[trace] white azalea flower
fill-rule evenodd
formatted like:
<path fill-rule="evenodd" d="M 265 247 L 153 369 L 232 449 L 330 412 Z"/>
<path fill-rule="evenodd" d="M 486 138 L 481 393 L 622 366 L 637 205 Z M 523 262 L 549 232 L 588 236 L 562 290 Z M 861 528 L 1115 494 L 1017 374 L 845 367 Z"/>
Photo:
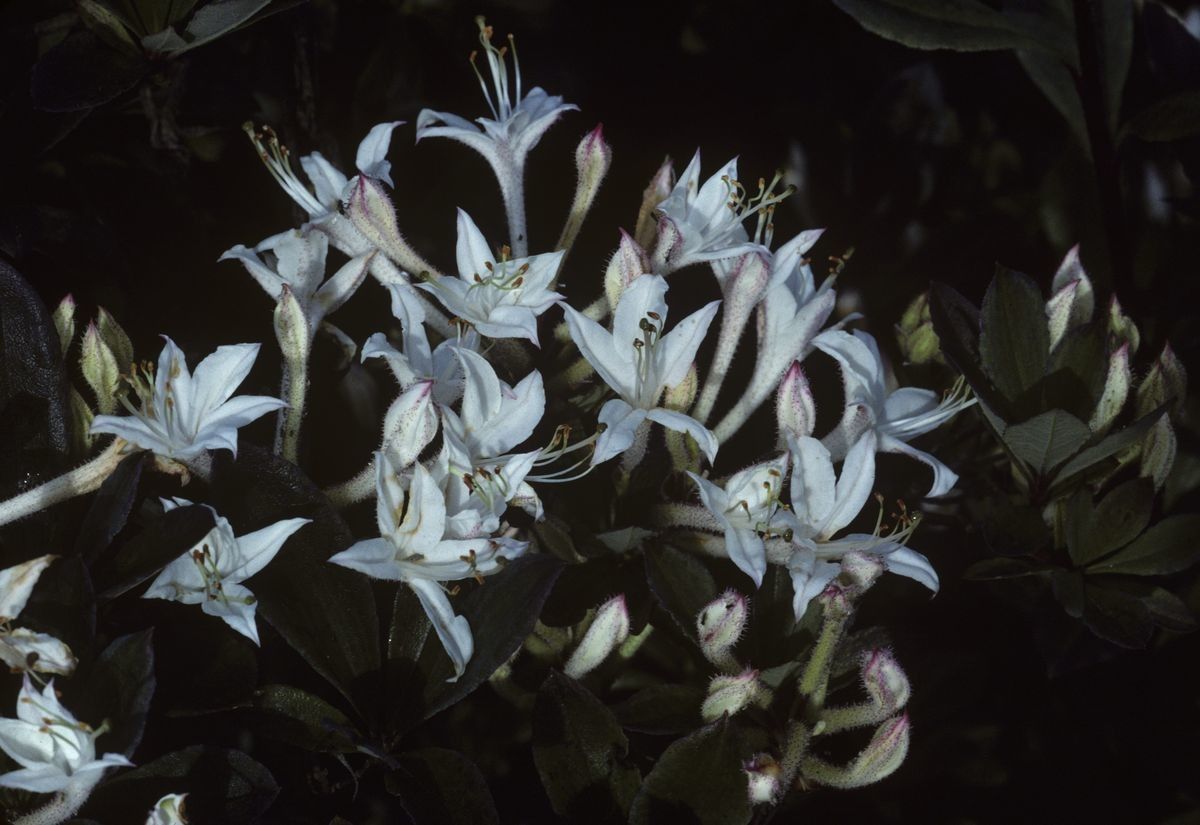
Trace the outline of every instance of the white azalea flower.
<path fill-rule="evenodd" d="M 781 525 L 779 500 L 787 465 L 787 455 L 750 467 L 731 476 L 722 487 L 693 473 L 688 472 L 697 485 L 703 504 L 716 518 L 724 530 L 727 550 L 731 560 L 760 587 L 767 565 L 763 536 L 774 532 Z"/>
<path fill-rule="evenodd" d="M 298 301 L 308 322 L 310 338 L 324 317 L 335 311 L 349 299 L 365 279 L 372 256 L 371 252 L 353 258 L 325 281 L 326 261 L 329 240 L 326 234 L 309 229 L 288 231 L 269 237 L 252 249 L 239 244 L 224 252 L 219 260 L 238 260 L 271 298 L 279 302 L 285 285 Z"/>
<path fill-rule="evenodd" d="M 0 571 L 0 660 L 14 671 L 28 671 L 69 675 L 76 667 L 76 659 L 66 644 L 47 634 L 10 626 L 23 610 L 41 574 L 57 556 L 45 555 Z"/>
<path fill-rule="evenodd" d="M 199 604 L 204 613 L 220 618 L 234 630 L 260 644 L 255 620 L 256 598 L 242 583 L 265 567 L 276 555 L 290 536 L 312 520 L 303 518 L 287 519 L 236 538 L 228 521 L 209 506 L 216 522 L 211 531 L 192 548 L 165 567 L 144 594 L 142 598 L 157 598 L 178 601 L 185 604 Z M 161 500 L 165 511 L 192 504 L 186 499 Z"/>
<path fill-rule="evenodd" d="M 163 797 L 158 801 L 150 812 L 144 825 L 187 825 L 188 820 L 185 814 L 185 801 L 187 794 L 169 794 Z"/>
<path fill-rule="evenodd" d="M 712 302 L 678 323 L 670 333 L 665 334 L 667 308 L 664 298 L 667 288 L 666 280 L 656 275 L 645 275 L 635 279 L 623 293 L 614 313 L 612 333 L 564 303 L 564 308 L 570 334 L 582 354 L 601 377 L 620 397 L 608 401 L 600 410 L 599 421 L 606 426 L 597 441 L 592 463 L 598 464 L 623 452 L 632 445 L 638 428 L 647 420 L 661 424 L 669 429 L 690 434 L 712 463 L 719 445 L 712 433 L 689 415 L 657 406 L 664 390 L 684 380 L 721 302 Z"/>
<path fill-rule="evenodd" d="M 166 344 L 159 358 L 156 373 L 148 368 L 131 382 L 141 402 L 140 409 L 135 409 L 126 397 L 121 399 L 132 415 L 122 417 L 102 415 L 94 419 L 91 428 L 92 435 L 103 433 L 115 435 L 136 446 L 165 457 L 186 461 L 197 457 L 209 449 L 228 449 L 237 456 L 237 429 L 286 404 L 279 399 L 262 396 L 231 396 L 250 371 L 259 350 L 258 343 L 222 346 L 201 361 L 194 374 L 189 371 L 184 355 L 170 338 L 164 336 Z"/>
<path fill-rule="evenodd" d="M 493 338 L 525 338 L 538 345 L 537 317 L 563 298 L 549 288 L 563 256 L 563 251 L 511 259 L 502 248 L 499 257 L 494 253 L 476 225 L 464 210 L 459 209 L 456 253 L 459 277 L 443 277 L 420 283 L 419 287 L 434 295 L 452 314 L 474 326 L 480 334 Z"/>
<path fill-rule="evenodd" d="M 448 538 L 446 501 L 435 480 L 421 464 L 414 464 L 408 490 L 404 488 L 399 472 L 385 453 L 376 453 L 377 517 L 380 537 L 359 542 L 330 558 L 331 562 L 362 572 L 374 578 L 404 582 L 416 593 L 455 668 L 455 679 L 462 675 L 473 653 L 473 639 L 467 619 L 455 614 L 441 583 L 489 575 L 498 571 L 506 559 L 518 556 L 526 550 L 527 543 L 505 538 Z"/>
<path fill-rule="evenodd" d="M 845 455 L 848 446 L 858 441 L 862 434 L 869 431 L 876 433 L 879 451 L 904 454 L 924 463 L 934 471 L 934 482 L 926 496 L 935 497 L 947 494 L 957 481 L 957 474 L 935 457 L 908 444 L 909 440 L 934 429 L 974 403 L 975 399 L 957 391 L 942 399 L 931 390 L 908 387 L 887 392 L 884 365 L 875 339 L 867 333 L 858 330 L 852 334 L 839 330 L 829 330 L 818 336 L 812 343 L 837 360 L 841 366 L 845 386 L 846 408 L 841 423 L 824 441 L 836 459 Z"/>
<path fill-rule="evenodd" d="M 511 35 L 508 47 L 498 49 L 491 42 L 493 29 L 477 16 L 481 44 L 491 77 L 491 89 L 477 69 L 475 70 L 493 118 L 479 117 L 474 123 L 458 115 L 426 109 L 418 114 L 416 136 L 418 141 L 428 137 L 447 137 L 465 144 L 481 154 L 491 166 L 499 184 L 508 216 L 511 233 L 510 242 L 520 257 L 526 253 L 528 241 L 525 237 L 524 174 L 526 158 L 542 136 L 564 112 L 578 109 L 576 105 L 563 103 L 562 96 L 553 96 L 536 86 L 523 96 L 520 69 Z M 508 48 L 512 50 L 514 68 L 513 83 L 511 87 L 506 62 Z"/>
<path fill-rule="evenodd" d="M 884 536 L 869 534 L 850 534 L 837 539 L 832 538 L 859 514 L 871 493 L 875 475 L 876 433 L 867 430 L 852 446 L 846 456 L 840 475 L 835 474 L 831 453 L 821 442 L 811 437 L 788 438 L 793 463 L 790 494 L 793 511 L 785 516 L 793 531 L 791 552 L 785 562 L 792 579 L 794 592 L 793 605 L 797 621 L 803 616 L 809 604 L 841 571 L 840 559 L 848 552 L 857 551 L 882 558 L 889 571 L 911 578 L 937 593 L 938 579 L 927 558 L 900 543 L 911 530 Z"/>
<path fill-rule="evenodd" d="M 16 718 L 0 718 L 0 748 L 23 767 L 17 770 L 0 775 L 0 786 L 42 793 L 66 792 L 85 798 L 107 768 L 120 766 L 132 766 L 131 762 L 120 754 L 107 753 L 97 759 L 94 741 L 103 732 L 77 720 L 59 701 L 52 679 L 39 694 L 26 675 L 17 700 Z"/>

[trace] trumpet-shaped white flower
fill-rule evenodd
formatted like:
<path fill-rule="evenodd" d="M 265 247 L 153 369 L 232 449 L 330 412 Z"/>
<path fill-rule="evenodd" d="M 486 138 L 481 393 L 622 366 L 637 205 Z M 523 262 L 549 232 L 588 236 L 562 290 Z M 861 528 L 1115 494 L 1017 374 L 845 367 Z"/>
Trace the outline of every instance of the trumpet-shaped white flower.
<path fill-rule="evenodd" d="M 836 474 L 830 452 L 821 442 L 811 437 L 788 438 L 793 463 L 790 494 L 792 506 L 791 514 L 784 514 L 792 530 L 792 547 L 786 564 L 792 579 L 794 592 L 793 605 L 797 621 L 803 616 L 809 604 L 841 571 L 840 561 L 848 552 L 857 551 L 882 558 L 889 571 L 911 578 L 937 593 L 938 577 L 925 556 L 906 547 L 898 540 L 906 537 L 908 533 L 883 536 L 871 534 L 852 534 L 836 539 L 832 537 L 858 516 L 870 495 L 875 476 L 876 433 L 867 431 L 852 445 L 845 458 L 840 475 Z"/>
<path fill-rule="evenodd" d="M 724 530 L 727 550 L 731 560 L 760 587 L 767 563 L 763 537 L 777 531 L 782 523 L 780 516 L 780 495 L 787 467 L 787 455 L 750 467 L 731 476 L 722 487 L 693 473 L 688 473 L 698 486 L 702 503 L 716 518 Z"/>
<path fill-rule="evenodd" d="M 85 798 L 107 768 L 120 766 L 132 766 L 131 762 L 120 754 L 107 753 L 97 759 L 94 740 L 103 732 L 77 720 L 60 702 L 52 679 L 39 694 L 26 675 L 17 699 L 16 718 L 0 718 L 0 748 L 20 765 L 20 769 L 0 775 L 0 786 L 42 793 L 72 791 Z"/>
<path fill-rule="evenodd" d="M 23 610 L 41 574 L 57 556 L 45 555 L 0 571 L 0 660 L 14 671 L 29 671 L 69 675 L 76 667 L 76 659 L 66 644 L 50 635 L 10 626 Z"/>
<path fill-rule="evenodd" d="M 943 399 L 931 390 L 907 387 L 887 392 L 884 365 L 875 339 L 867 333 L 858 330 L 852 334 L 839 330 L 828 330 L 813 340 L 814 345 L 836 359 L 840 364 L 845 385 L 846 407 L 841 423 L 824 441 L 836 459 L 844 456 L 849 446 L 857 442 L 864 432 L 876 432 L 879 451 L 903 454 L 929 465 L 935 475 L 928 497 L 935 497 L 947 494 L 957 481 L 957 474 L 935 457 L 908 444 L 910 439 L 933 430 L 976 401 L 964 392 L 955 391 Z"/>
<path fill-rule="evenodd" d="M 252 249 L 239 244 L 224 252 L 219 260 L 238 260 L 271 298 L 279 302 L 285 285 L 298 301 L 308 322 L 310 338 L 323 318 L 340 308 L 354 293 L 365 279 L 372 256 L 371 252 L 353 258 L 325 281 L 326 262 L 329 240 L 326 234 L 310 229 L 288 231 L 269 237 Z"/>
<path fill-rule="evenodd" d="M 645 275 L 635 279 L 623 293 L 615 311 L 611 333 L 583 314 L 564 304 L 569 333 L 582 354 L 606 383 L 621 397 L 605 402 L 598 416 L 605 428 L 597 441 L 592 463 L 598 464 L 623 452 L 632 445 L 638 428 L 647 420 L 656 422 L 670 429 L 691 435 L 712 463 L 719 445 L 712 433 L 699 422 L 685 414 L 657 406 L 664 390 L 684 380 L 720 304 L 714 301 L 681 321 L 666 335 L 667 306 L 664 299 L 668 283 L 659 275 Z"/>
<path fill-rule="evenodd" d="M 500 256 L 495 254 L 476 225 L 465 211 L 459 209 L 456 253 L 459 277 L 443 277 L 418 284 L 457 317 L 468 322 L 483 335 L 493 338 L 524 338 L 538 345 L 537 317 L 563 298 L 549 288 L 563 256 L 562 251 L 512 259 L 502 247 Z"/>
<path fill-rule="evenodd" d="M 330 558 L 331 562 L 362 572 L 373 578 L 402 581 L 416 593 L 455 668 L 455 679 L 462 675 L 473 653 L 473 637 L 467 619 L 455 614 L 441 583 L 489 575 L 498 571 L 506 560 L 521 555 L 528 544 L 506 538 L 455 538 L 447 536 L 447 512 L 445 499 L 435 480 L 421 464 L 414 464 L 408 490 L 404 488 L 399 472 L 386 453 L 376 453 L 377 521 L 380 533 L 378 538 L 360 541 Z"/>
<path fill-rule="evenodd" d="M 497 49 L 491 42 L 493 31 L 480 16 L 476 20 L 480 30 L 480 41 L 491 78 L 491 88 L 476 68 L 476 73 L 492 116 L 477 118 L 474 123 L 458 115 L 426 109 L 418 114 L 416 136 L 418 141 L 428 137 L 447 137 L 465 144 L 483 156 L 492 168 L 499 184 L 513 234 L 509 243 L 523 256 L 528 241 L 524 236 L 524 170 L 527 157 L 543 135 L 564 112 L 578 109 L 576 105 L 563 103 L 562 96 L 553 96 L 536 86 L 523 96 L 520 67 L 511 35 L 507 47 Z M 511 86 L 506 60 L 510 48 L 513 56 L 514 72 Z M 470 59 L 475 68 L 474 52 Z"/>
<path fill-rule="evenodd" d="M 250 371 L 259 350 L 258 343 L 222 346 L 201 361 L 194 374 L 189 371 L 184 355 L 169 337 L 163 336 L 166 342 L 155 372 L 145 367 L 143 373 L 132 378 L 131 383 L 141 403 L 136 410 L 124 396 L 122 401 L 132 415 L 123 417 L 103 415 L 94 419 L 91 428 L 92 435 L 104 433 L 115 435 L 136 446 L 165 457 L 187 461 L 210 449 L 228 449 L 237 456 L 237 429 L 287 404 L 279 399 L 262 396 L 231 396 Z"/>
<path fill-rule="evenodd" d="M 216 524 L 196 545 L 163 569 L 144 594 L 142 598 L 157 598 L 201 605 L 203 612 L 221 619 L 233 629 L 259 645 L 255 616 L 257 603 L 253 593 L 241 583 L 263 569 L 276 555 L 290 536 L 312 520 L 303 518 L 287 519 L 236 538 L 229 522 L 210 507 Z M 165 510 L 190 505 L 191 501 L 176 498 L 161 500 Z"/>
<path fill-rule="evenodd" d="M 144 825 L 187 825 L 188 820 L 185 814 L 185 801 L 187 794 L 169 794 L 161 798 L 150 812 Z"/>

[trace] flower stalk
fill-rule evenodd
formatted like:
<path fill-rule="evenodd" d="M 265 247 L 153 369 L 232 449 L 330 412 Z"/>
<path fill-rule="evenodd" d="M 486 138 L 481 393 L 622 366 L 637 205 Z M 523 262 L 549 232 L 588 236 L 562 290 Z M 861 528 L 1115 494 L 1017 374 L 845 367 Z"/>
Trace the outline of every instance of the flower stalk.
<path fill-rule="evenodd" d="M 11 523 L 69 499 L 95 491 L 116 468 L 123 458 L 122 449 L 127 443 L 117 437 L 105 450 L 85 464 L 69 472 L 0 503 L 0 525 Z"/>

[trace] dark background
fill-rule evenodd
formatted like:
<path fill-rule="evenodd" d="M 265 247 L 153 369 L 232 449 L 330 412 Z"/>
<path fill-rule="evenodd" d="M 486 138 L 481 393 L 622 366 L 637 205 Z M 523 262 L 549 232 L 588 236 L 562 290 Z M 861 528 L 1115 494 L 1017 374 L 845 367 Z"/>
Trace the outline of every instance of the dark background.
<path fill-rule="evenodd" d="M 1045 287 L 1067 247 L 1077 242 L 1103 300 L 1113 289 L 1142 328 L 1144 354 L 1156 353 L 1167 339 L 1190 365 L 1198 344 L 1193 282 L 1200 238 L 1188 176 L 1195 145 L 1126 144 L 1115 168 L 1123 233 L 1105 231 L 1103 182 L 1066 123 L 1008 53 L 920 52 L 874 37 L 830 3 L 625 2 L 312 2 L 288 9 L 174 61 L 153 63 L 135 87 L 96 107 L 49 113 L 30 94 L 31 69 L 53 40 L 53 17 L 71 4 L 13 0 L 0 6 L 0 253 L 21 270 L 51 307 L 71 291 L 86 317 L 102 304 L 124 324 L 143 358 L 158 352 L 157 334 L 169 332 L 191 354 L 233 341 L 270 341 L 270 302 L 236 263 L 216 263 L 223 250 L 299 225 L 302 217 L 263 169 L 240 127 L 245 120 L 273 125 L 297 155 L 317 149 L 349 172 L 358 140 L 378 121 L 402 118 L 390 155 L 400 224 L 414 245 L 442 267 L 452 262 L 455 206 L 465 207 L 493 240 L 504 227 L 494 180 L 481 157 L 447 140 L 413 143 L 413 123 L 424 106 L 472 117 L 487 112 L 465 57 L 477 46 L 472 15 L 485 13 L 500 35 L 515 32 L 525 81 L 577 104 L 533 152 L 528 174 L 532 250 L 553 242 L 573 188 L 573 145 L 600 121 L 615 163 L 565 275 L 565 291 L 577 307 L 596 296 L 618 225 L 632 230 L 641 191 L 665 154 L 680 170 L 699 145 L 706 174 L 734 154 L 747 180 L 802 159 L 801 191 L 776 216 L 779 241 L 811 226 L 828 226 L 819 256 L 855 252 L 838 288 L 856 299 L 884 346 L 906 303 L 938 278 L 978 301 L 997 261 L 1029 273 Z M 1200 703 L 1196 637 L 1162 638 L 1148 651 L 1109 653 L 1049 673 L 1037 604 L 958 575 L 986 552 L 968 520 L 953 508 L 924 527 L 917 543 L 940 571 L 944 589 L 930 602 L 907 582 L 885 581 L 868 602 L 863 621 L 885 623 L 914 681 L 912 751 L 900 773 L 866 792 L 808 794 L 796 805 L 796 816 L 855 821 L 999 822 L 1003 821 L 1194 822 L 1200 814 Z M 476 754 L 507 821 L 535 821 L 546 814 L 529 758 L 518 745 L 502 760 Z M 316 481 L 335 481 L 361 466 L 374 434 L 348 428 L 309 458 Z M 1155 45 L 1139 26 L 1125 109 L 1186 81 L 1155 69 Z M 382 292 L 368 283 L 373 300 L 354 300 L 335 320 L 359 342 L 389 318 Z M 47 78 L 50 90 L 72 87 L 103 66 L 83 64 Z M 246 389 L 270 390 L 276 358 L 263 357 Z M 480 716 L 510 712 L 494 696 L 478 695 L 469 703 Z M 716 289 L 699 271 L 686 283 L 697 303 Z M 337 405 L 315 404 L 312 427 L 334 426 Z M 1148 167 L 1166 180 L 1166 191 L 1145 199 Z M 334 399 L 346 380 L 313 378 Z"/>

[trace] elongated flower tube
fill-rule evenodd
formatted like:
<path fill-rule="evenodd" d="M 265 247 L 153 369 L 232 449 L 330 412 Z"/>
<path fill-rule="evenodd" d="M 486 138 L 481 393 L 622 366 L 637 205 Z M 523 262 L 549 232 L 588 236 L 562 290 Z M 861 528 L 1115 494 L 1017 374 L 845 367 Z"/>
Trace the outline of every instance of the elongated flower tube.
<path fill-rule="evenodd" d="M 666 334 L 667 307 L 664 297 L 668 287 L 662 276 L 646 275 L 637 278 L 624 292 L 614 314 L 612 333 L 581 313 L 563 304 L 570 334 L 582 354 L 600 376 L 620 397 L 607 401 L 600 411 L 598 420 L 606 427 L 597 442 L 592 464 L 598 464 L 622 453 L 633 445 L 637 429 L 646 421 L 656 422 L 672 430 L 691 435 L 711 462 L 715 460 L 717 442 L 711 432 L 690 416 L 658 405 L 664 390 L 677 385 L 684 380 L 721 302 L 715 301 L 687 317 Z"/>
<path fill-rule="evenodd" d="M 417 141 L 430 137 L 447 137 L 465 144 L 481 154 L 491 166 L 500 187 L 508 219 L 510 234 L 509 241 L 516 257 L 524 257 L 528 251 L 524 196 L 525 163 L 528 154 L 564 112 L 578 109 L 576 105 L 563 103 L 563 97 L 550 95 L 538 86 L 522 96 L 522 80 L 514 40 L 510 34 L 507 46 L 497 48 L 492 42 L 494 32 L 482 17 L 477 17 L 480 43 L 490 77 L 490 84 L 479 71 L 475 70 L 492 117 L 479 117 L 474 123 L 458 115 L 426 109 L 417 116 Z M 513 58 L 513 74 L 510 82 L 507 60 L 510 50 Z M 472 52 L 471 62 L 474 69 L 477 52 Z"/>

